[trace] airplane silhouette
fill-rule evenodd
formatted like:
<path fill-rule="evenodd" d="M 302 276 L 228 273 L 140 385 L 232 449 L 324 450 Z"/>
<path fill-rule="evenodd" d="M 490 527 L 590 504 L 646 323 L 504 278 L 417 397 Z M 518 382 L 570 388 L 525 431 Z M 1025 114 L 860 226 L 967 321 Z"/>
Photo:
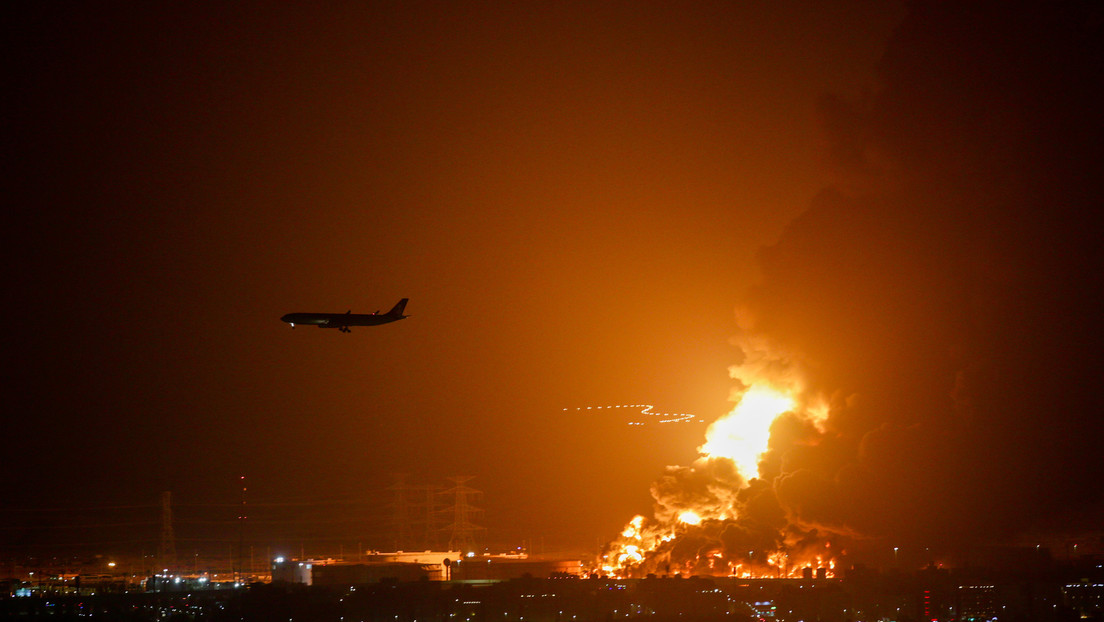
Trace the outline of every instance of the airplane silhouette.
<path fill-rule="evenodd" d="M 351 333 L 350 326 L 373 326 L 388 323 L 410 317 L 402 314 L 409 299 L 403 297 L 387 314 L 380 314 L 379 311 L 371 314 L 352 314 L 350 309 L 346 314 L 332 313 L 290 313 L 281 317 L 281 321 L 288 323 L 294 328 L 297 324 L 310 325 L 315 325 L 321 328 L 337 328 L 340 332 Z"/>

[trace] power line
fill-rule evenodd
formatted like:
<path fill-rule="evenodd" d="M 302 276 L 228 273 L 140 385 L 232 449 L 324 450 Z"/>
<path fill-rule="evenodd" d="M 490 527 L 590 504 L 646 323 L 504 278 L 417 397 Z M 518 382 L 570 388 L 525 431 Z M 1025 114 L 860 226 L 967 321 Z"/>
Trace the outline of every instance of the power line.
<path fill-rule="evenodd" d="M 0 508 L 0 512 L 44 513 L 59 512 L 114 510 L 125 509 L 150 509 L 157 508 L 159 505 L 122 505 L 118 506 L 75 506 L 67 508 L 56 507 L 54 508 Z"/>

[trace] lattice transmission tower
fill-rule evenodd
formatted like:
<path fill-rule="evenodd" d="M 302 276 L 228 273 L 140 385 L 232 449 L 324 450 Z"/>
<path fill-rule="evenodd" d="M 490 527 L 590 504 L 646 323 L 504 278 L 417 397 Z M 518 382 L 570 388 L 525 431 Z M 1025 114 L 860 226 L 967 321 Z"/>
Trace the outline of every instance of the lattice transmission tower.
<path fill-rule="evenodd" d="M 411 551 L 418 550 L 437 550 L 439 535 L 443 522 L 440 517 L 440 508 L 441 504 L 438 500 L 441 490 L 441 486 L 409 484 L 404 474 L 395 474 L 396 482 L 389 487 L 393 494 L 392 513 L 392 522 L 395 550 Z"/>
<path fill-rule="evenodd" d="M 175 565 L 176 559 L 175 541 L 172 523 L 172 496 L 170 491 L 166 491 L 161 493 L 161 533 L 159 553 L 160 569 L 170 569 Z"/>
<path fill-rule="evenodd" d="M 392 521 L 394 540 L 394 551 L 408 550 L 407 548 L 412 541 L 412 532 L 409 494 L 410 488 L 406 481 L 406 474 L 394 474 L 395 482 L 388 488 L 394 493 L 394 501 L 392 505 L 393 513 Z"/>
<path fill-rule="evenodd" d="M 474 478 L 471 476 L 455 476 L 447 478 L 456 485 L 443 493 L 453 496 L 453 505 L 450 509 L 452 516 L 452 522 L 446 529 L 451 533 L 448 545 L 449 550 L 465 553 L 478 551 L 479 535 L 486 530 L 472 521 L 473 517 L 483 511 L 473 505 L 472 501 L 478 498 L 483 492 L 468 487 L 464 484 Z"/>

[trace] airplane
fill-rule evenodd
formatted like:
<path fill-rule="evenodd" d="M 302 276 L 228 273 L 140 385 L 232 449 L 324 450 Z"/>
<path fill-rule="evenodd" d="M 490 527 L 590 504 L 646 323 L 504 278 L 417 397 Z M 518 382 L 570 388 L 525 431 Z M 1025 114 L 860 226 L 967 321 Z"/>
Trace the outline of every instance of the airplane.
<path fill-rule="evenodd" d="M 294 328 L 298 324 L 315 325 L 321 328 L 337 328 L 340 332 L 351 333 L 350 326 L 373 326 L 387 323 L 407 318 L 403 311 L 408 301 L 407 297 L 403 298 L 386 314 L 381 314 L 377 311 L 371 314 L 352 314 L 350 309 L 346 314 L 332 313 L 290 313 L 280 317 L 281 321 L 288 323 Z"/>

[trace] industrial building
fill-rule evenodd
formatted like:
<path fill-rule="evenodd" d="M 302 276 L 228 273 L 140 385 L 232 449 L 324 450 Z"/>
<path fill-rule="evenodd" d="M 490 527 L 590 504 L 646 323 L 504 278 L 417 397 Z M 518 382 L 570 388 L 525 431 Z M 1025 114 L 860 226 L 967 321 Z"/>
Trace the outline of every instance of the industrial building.
<path fill-rule="evenodd" d="M 307 585 L 351 585 L 380 582 L 386 580 L 409 581 L 449 581 L 482 582 L 503 581 L 520 578 L 579 577 L 584 573 L 582 560 L 544 559 L 533 559 L 523 554 L 487 555 L 462 555 L 459 551 L 385 552 L 368 551 L 362 560 L 353 562 L 327 559 L 289 560 L 277 558 L 272 565 L 272 578 L 274 582 L 296 583 Z"/>

